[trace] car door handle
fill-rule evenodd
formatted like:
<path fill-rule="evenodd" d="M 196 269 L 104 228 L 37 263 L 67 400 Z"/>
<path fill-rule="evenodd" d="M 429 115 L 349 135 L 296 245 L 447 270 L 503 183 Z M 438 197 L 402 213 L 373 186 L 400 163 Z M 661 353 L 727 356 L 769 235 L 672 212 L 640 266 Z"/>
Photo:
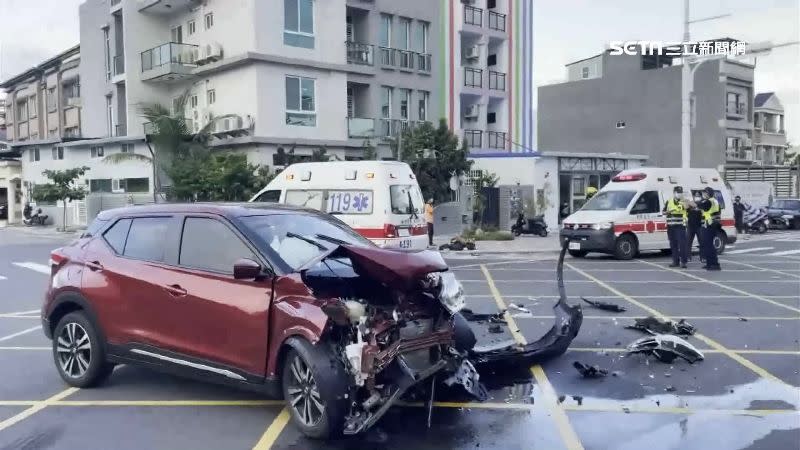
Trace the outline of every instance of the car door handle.
<path fill-rule="evenodd" d="M 99 271 L 103 270 L 103 268 L 102 264 L 98 261 L 89 261 L 91 262 L 86 262 L 85 265 L 92 271 Z"/>
<path fill-rule="evenodd" d="M 173 285 L 168 285 L 163 288 L 168 292 L 168 293 L 174 297 L 182 297 L 187 295 L 187 291 L 179 285 L 177 284 L 171 284 Z"/>

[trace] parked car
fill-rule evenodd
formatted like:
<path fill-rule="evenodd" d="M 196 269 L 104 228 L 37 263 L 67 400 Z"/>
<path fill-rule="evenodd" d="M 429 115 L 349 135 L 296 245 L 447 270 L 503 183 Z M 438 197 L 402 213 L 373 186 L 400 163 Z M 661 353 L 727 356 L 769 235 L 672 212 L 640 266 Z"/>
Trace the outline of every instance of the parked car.
<path fill-rule="evenodd" d="M 776 199 L 767 209 L 767 213 L 773 225 L 784 224 L 789 228 L 800 229 L 800 199 Z"/>
<path fill-rule="evenodd" d="M 51 339 L 55 367 L 69 386 L 92 387 L 106 379 L 118 363 L 134 363 L 165 371 L 248 388 L 285 398 L 294 424 L 309 437 L 323 438 L 336 434 L 355 434 L 370 428 L 408 390 L 438 374 L 436 380 L 462 389 L 481 401 L 487 396 L 474 366 L 535 358 L 562 354 L 577 333 L 582 319 L 579 306 L 569 307 L 563 299 L 554 306 L 555 325 L 541 340 L 519 347 L 513 342 L 479 349 L 474 335 L 459 312 L 464 304 L 463 289 L 438 252 L 381 249 L 336 218 L 320 212 L 283 205 L 250 203 L 238 205 L 151 205 L 103 211 L 78 240 L 51 253 L 51 278 L 41 315 L 44 333 Z"/>

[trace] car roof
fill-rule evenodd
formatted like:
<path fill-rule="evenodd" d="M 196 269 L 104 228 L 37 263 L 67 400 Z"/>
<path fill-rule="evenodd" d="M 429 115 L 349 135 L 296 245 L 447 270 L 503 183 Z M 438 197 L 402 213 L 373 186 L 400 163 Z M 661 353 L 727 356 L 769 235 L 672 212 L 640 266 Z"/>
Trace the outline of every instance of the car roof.
<path fill-rule="evenodd" d="M 99 220 L 110 220 L 118 216 L 133 215 L 167 214 L 182 213 L 197 213 L 214 214 L 227 217 L 235 217 L 259 215 L 290 214 L 320 214 L 320 212 L 312 209 L 277 203 L 248 203 L 243 202 L 239 203 L 166 203 L 130 206 L 102 211 L 98 215 Z"/>

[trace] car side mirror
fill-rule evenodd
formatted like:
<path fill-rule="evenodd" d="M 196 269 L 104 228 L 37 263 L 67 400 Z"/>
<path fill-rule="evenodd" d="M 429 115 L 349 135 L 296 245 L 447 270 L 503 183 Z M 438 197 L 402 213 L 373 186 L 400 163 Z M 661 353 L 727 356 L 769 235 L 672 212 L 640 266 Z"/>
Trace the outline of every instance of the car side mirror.
<path fill-rule="evenodd" d="M 262 273 L 262 269 L 259 263 L 250 259 L 243 258 L 236 261 L 234 264 L 233 274 L 235 279 L 240 280 L 252 280 L 258 278 Z"/>

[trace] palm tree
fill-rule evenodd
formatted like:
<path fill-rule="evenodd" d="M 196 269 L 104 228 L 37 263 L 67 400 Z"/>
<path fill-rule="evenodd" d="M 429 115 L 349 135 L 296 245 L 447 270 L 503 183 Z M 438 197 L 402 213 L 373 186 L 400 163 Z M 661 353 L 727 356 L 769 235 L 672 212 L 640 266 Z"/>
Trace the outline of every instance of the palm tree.
<path fill-rule="evenodd" d="M 152 168 L 154 201 L 157 201 L 157 196 L 161 186 L 160 174 L 168 172 L 172 161 L 178 158 L 191 158 L 206 155 L 209 151 L 209 143 L 212 131 L 218 121 L 233 116 L 229 115 L 213 117 L 197 132 L 193 132 L 191 123 L 185 116 L 185 106 L 190 94 L 190 90 L 186 90 L 174 103 L 175 110 L 172 114 L 168 108 L 158 103 L 140 105 L 141 116 L 147 120 L 145 127 L 146 141 L 150 155 L 132 152 L 110 154 L 104 157 L 103 162 L 111 164 L 118 164 L 128 161 L 142 162 L 150 164 Z"/>

